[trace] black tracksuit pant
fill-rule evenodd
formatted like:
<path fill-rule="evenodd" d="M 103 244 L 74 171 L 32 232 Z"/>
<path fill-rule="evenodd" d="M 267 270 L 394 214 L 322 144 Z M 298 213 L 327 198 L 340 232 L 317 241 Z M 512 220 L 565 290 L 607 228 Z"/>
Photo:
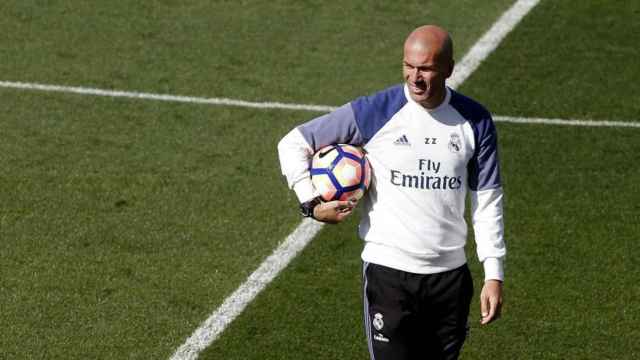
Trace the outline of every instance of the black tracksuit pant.
<path fill-rule="evenodd" d="M 371 263 L 365 263 L 363 269 L 364 303 L 364 321 L 371 360 L 450 360 L 457 359 L 467 334 L 469 309 L 473 291 L 473 283 L 470 272 L 466 264 L 456 269 L 436 274 L 414 274 Z"/>

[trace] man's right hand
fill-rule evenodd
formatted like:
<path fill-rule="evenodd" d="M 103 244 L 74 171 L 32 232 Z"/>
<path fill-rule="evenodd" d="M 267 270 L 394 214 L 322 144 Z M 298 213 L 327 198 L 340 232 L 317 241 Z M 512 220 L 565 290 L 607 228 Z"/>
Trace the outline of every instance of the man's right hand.
<path fill-rule="evenodd" d="M 342 201 L 337 200 L 328 202 L 321 203 L 316 206 L 313 211 L 314 218 L 319 221 L 327 223 L 336 224 L 342 222 L 346 217 L 352 213 L 357 204 L 357 200 L 353 199 L 354 200 Z"/>

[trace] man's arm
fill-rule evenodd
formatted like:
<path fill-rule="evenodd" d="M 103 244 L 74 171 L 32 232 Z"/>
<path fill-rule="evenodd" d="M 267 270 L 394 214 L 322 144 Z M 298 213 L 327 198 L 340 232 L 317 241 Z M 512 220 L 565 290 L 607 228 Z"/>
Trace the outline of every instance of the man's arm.
<path fill-rule="evenodd" d="M 318 192 L 314 188 L 310 177 L 309 168 L 314 152 L 327 145 L 341 143 L 356 145 L 362 145 L 362 138 L 356 123 L 353 111 L 350 104 L 346 104 L 332 112 L 314 119 L 293 129 L 279 142 L 278 147 L 279 156 L 282 172 L 286 179 L 289 187 L 294 190 L 301 204 L 312 200 L 318 196 Z M 325 203 L 321 203 L 313 208 L 313 217 L 318 220 L 329 223 L 336 223 L 341 221 L 353 211 L 355 203 L 344 201 L 333 201 Z"/>
<path fill-rule="evenodd" d="M 318 196 L 318 194 L 314 188 L 310 178 L 309 165 L 315 151 L 306 141 L 298 128 L 294 128 L 286 135 L 281 139 L 278 145 L 278 151 L 282 174 L 285 176 L 289 188 L 294 190 L 301 204 Z"/>
<path fill-rule="evenodd" d="M 481 323 L 487 324 L 497 319 L 500 315 L 503 300 L 502 295 L 502 283 L 504 279 L 504 259 L 506 255 L 506 249 L 504 241 L 503 208 L 503 194 L 498 156 L 497 133 L 488 111 L 484 119 L 474 124 L 474 132 L 476 143 L 475 153 L 469 165 L 471 212 L 478 256 L 483 265 L 485 274 L 485 281 L 480 298 L 482 318 Z"/>
<path fill-rule="evenodd" d="M 471 213 L 478 257 L 483 264 L 485 275 L 485 281 L 490 280 L 504 281 L 504 259 L 506 252 L 504 241 L 503 208 L 503 192 L 501 187 L 497 188 L 477 191 L 471 191 L 470 195 L 471 201 Z"/>
<path fill-rule="evenodd" d="M 480 298 L 482 320 L 481 324 L 485 325 L 499 318 L 503 301 L 502 292 L 502 283 L 504 279 L 504 258 L 506 253 L 503 236 L 502 197 L 502 188 L 498 188 L 476 192 L 472 191 L 471 196 L 473 226 L 477 245 L 478 256 L 484 267 L 485 279 Z"/>

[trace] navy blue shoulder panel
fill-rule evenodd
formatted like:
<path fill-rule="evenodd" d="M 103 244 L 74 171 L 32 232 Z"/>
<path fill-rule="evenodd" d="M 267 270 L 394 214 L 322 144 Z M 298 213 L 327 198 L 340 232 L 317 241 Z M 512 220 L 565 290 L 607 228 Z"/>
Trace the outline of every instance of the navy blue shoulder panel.
<path fill-rule="evenodd" d="M 407 102 L 404 92 L 404 88 L 403 84 L 399 84 L 376 93 L 370 96 L 366 96 L 358 98 L 351 102 L 351 105 L 355 116 L 355 120 L 365 144 L 395 115 Z"/>
<path fill-rule="evenodd" d="M 474 100 L 453 90 L 449 90 L 451 91 L 450 105 L 456 109 L 467 121 L 474 123 L 478 123 L 484 121 L 482 120 L 491 119 L 491 116 L 489 112 L 485 107 Z"/>
<path fill-rule="evenodd" d="M 474 132 L 475 148 L 474 153 L 467 166 L 469 174 L 468 181 L 470 189 L 477 191 L 497 188 L 501 186 L 496 129 L 489 111 L 480 104 L 473 100 L 463 95 L 452 90 L 451 93 L 450 105 L 464 118 L 469 122 Z"/>

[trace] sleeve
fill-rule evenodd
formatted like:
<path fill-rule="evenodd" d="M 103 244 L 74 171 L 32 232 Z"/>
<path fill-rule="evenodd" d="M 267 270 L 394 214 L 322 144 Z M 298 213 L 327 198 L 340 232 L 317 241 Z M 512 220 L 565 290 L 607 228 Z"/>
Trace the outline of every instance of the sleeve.
<path fill-rule="evenodd" d="M 477 248 L 477 254 L 479 259 L 483 264 L 485 275 L 485 280 L 494 279 L 504 281 L 504 259 L 506 255 L 506 249 L 503 234 L 503 210 L 502 203 L 503 195 L 502 188 L 488 190 L 471 192 L 471 209 L 473 226 Z"/>
<path fill-rule="evenodd" d="M 485 281 L 491 279 L 504 280 L 504 261 L 506 254 L 506 248 L 504 240 L 503 209 L 503 192 L 501 183 L 497 142 L 497 133 L 491 117 L 488 116 L 474 126 L 475 152 L 469 164 L 469 180 L 471 207 L 471 213 L 478 258 L 483 264 L 485 275 Z"/>
<path fill-rule="evenodd" d="M 309 166 L 314 153 L 321 148 L 327 145 L 341 143 L 357 145 L 362 145 L 362 137 L 356 123 L 354 113 L 350 103 L 342 106 L 330 113 L 316 118 L 293 129 L 281 139 L 278 145 L 278 152 L 282 173 L 285 177 L 289 188 L 293 189 L 301 203 L 309 200 L 318 195 L 311 182 L 309 171 Z"/>

